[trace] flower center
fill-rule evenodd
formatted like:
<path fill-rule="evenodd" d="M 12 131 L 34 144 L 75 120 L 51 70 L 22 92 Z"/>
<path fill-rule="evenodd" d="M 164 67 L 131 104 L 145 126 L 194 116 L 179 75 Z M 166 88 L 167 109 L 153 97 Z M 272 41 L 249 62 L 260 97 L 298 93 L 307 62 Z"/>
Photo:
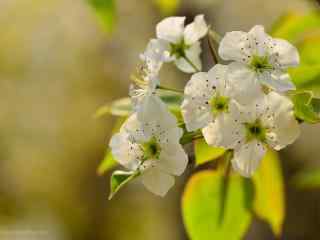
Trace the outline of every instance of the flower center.
<path fill-rule="evenodd" d="M 155 137 L 153 137 L 148 141 L 146 142 L 141 144 L 143 152 L 143 158 L 144 160 L 153 159 L 159 159 L 161 150 L 160 144 L 157 141 Z"/>
<path fill-rule="evenodd" d="M 269 70 L 273 68 L 273 67 L 269 62 L 268 56 L 260 56 L 254 55 L 252 58 L 250 65 L 252 69 L 256 72 L 260 73 L 266 70 Z"/>
<path fill-rule="evenodd" d="M 229 99 L 229 98 L 222 96 L 214 96 L 210 101 L 211 110 L 213 114 L 218 114 L 223 112 L 227 112 L 228 111 Z"/>
<path fill-rule="evenodd" d="M 181 41 L 175 44 L 174 43 L 170 43 L 171 51 L 170 49 L 170 54 L 171 56 L 175 56 L 178 59 L 184 57 L 185 57 L 185 50 L 189 48 L 189 46 L 184 42 L 186 41 L 182 40 Z"/>
<path fill-rule="evenodd" d="M 256 139 L 263 142 L 266 140 L 266 128 L 262 125 L 260 120 L 259 119 L 252 123 L 245 123 L 246 131 L 246 138 L 247 142 L 252 140 L 255 139 Z"/>

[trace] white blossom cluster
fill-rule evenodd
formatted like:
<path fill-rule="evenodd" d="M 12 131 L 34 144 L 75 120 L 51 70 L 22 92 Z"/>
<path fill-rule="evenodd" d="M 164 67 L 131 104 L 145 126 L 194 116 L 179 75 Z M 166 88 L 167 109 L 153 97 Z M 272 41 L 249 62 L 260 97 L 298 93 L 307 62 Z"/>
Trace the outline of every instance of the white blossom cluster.
<path fill-rule="evenodd" d="M 139 74 L 130 90 L 134 112 L 121 127 L 120 132 L 113 136 L 110 143 L 113 155 L 120 164 L 132 171 L 139 171 L 139 177 L 147 189 L 156 194 L 164 196 L 174 183 L 174 176 L 182 175 L 187 165 L 188 157 L 180 143 L 183 131 L 179 126 L 177 120 L 157 94 L 157 90 L 160 86 L 159 72 L 164 62 L 173 62 L 181 71 L 194 74 L 184 88 L 184 98 L 181 109 L 185 127 L 188 132 L 200 131 L 208 145 L 232 150 L 233 156 L 231 162 L 234 170 L 246 177 L 252 176 L 268 148 L 279 150 L 294 142 L 300 134 L 299 125 L 294 115 L 292 101 L 285 95 L 288 91 L 296 89 L 286 69 L 299 65 L 299 55 L 297 49 L 287 41 L 270 37 L 264 30 L 263 26 L 255 26 L 249 32 L 235 31 L 227 33 L 220 42 L 218 52 L 220 57 L 227 64 L 216 64 L 207 72 L 202 72 L 200 55 L 201 51 L 200 40 L 208 34 L 209 28 L 204 19 L 204 15 L 197 15 L 193 22 L 185 26 L 185 17 L 170 17 L 163 20 L 156 27 L 156 39 L 151 39 L 145 51 L 140 57 L 143 63 Z"/>

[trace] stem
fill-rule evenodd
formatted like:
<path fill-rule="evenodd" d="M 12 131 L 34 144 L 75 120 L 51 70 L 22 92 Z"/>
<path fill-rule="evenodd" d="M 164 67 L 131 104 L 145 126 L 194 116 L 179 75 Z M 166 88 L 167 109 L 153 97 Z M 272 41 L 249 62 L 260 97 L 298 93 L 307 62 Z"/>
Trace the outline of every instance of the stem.
<path fill-rule="evenodd" d="M 216 43 L 221 43 L 219 42 L 223 39 L 222 38 L 217 32 L 212 29 L 209 29 L 208 33 L 209 35 Z"/>
<path fill-rule="evenodd" d="M 163 86 L 159 85 L 158 84 L 157 89 L 166 90 L 164 91 L 169 91 L 177 93 L 182 93 L 183 95 L 184 91 L 182 90 L 176 89 Z"/>
<path fill-rule="evenodd" d="M 198 139 L 202 139 L 203 138 L 203 134 L 202 136 L 201 132 L 188 132 L 186 133 L 182 136 L 180 140 L 180 144 L 183 145 L 187 144 L 193 141 Z"/>
<path fill-rule="evenodd" d="M 199 70 L 196 65 L 185 55 L 182 57 L 193 67 L 196 72 L 200 72 L 200 68 Z"/>
<path fill-rule="evenodd" d="M 207 39 L 209 48 L 214 64 L 217 64 L 219 62 L 218 58 L 218 54 L 215 48 L 211 38 L 208 35 Z"/>

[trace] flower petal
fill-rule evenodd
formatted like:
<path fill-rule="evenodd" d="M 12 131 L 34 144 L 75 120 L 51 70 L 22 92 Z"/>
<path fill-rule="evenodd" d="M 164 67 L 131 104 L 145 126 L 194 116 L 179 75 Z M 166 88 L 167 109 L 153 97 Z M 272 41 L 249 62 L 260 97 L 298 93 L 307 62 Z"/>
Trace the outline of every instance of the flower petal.
<path fill-rule="evenodd" d="M 157 38 L 162 39 L 168 41 L 172 43 L 177 43 L 183 39 L 185 17 L 168 17 L 163 20 L 159 23 L 157 24 L 156 29 Z"/>
<path fill-rule="evenodd" d="M 293 110 L 293 104 L 288 98 L 274 92 L 268 93 L 268 101 L 270 104 L 268 115 L 273 117 L 273 124 L 272 132 L 268 133 L 267 138 L 268 144 L 272 146 L 275 150 L 279 150 L 294 142 L 300 134 L 300 127 L 294 115 Z"/>
<path fill-rule="evenodd" d="M 159 161 L 157 166 L 162 170 L 167 173 L 179 176 L 180 175 L 184 172 L 188 163 L 188 157 L 184 150 L 180 144 L 167 144 L 162 146 L 160 157 L 158 161 Z"/>
<path fill-rule="evenodd" d="M 233 149 L 238 145 L 242 143 L 245 137 L 245 132 L 244 125 L 234 119 L 228 114 L 220 114 L 214 121 L 210 123 L 204 128 L 202 130 L 203 135 L 208 145 L 216 147 L 222 147 L 228 149 Z"/>
<path fill-rule="evenodd" d="M 145 97 L 144 101 L 143 101 L 139 107 L 137 112 L 137 116 L 138 120 L 142 122 L 144 124 L 152 122 L 156 122 L 163 125 L 167 126 L 167 130 L 171 128 L 176 127 L 177 121 L 173 114 L 170 113 L 167 107 L 158 96 L 157 96 L 153 94 L 150 95 Z"/>
<path fill-rule="evenodd" d="M 200 73 L 193 74 L 190 81 L 187 83 L 184 91 L 185 97 L 181 107 L 183 117 L 186 124 L 187 131 L 192 131 L 196 130 L 205 126 L 212 120 L 212 116 L 210 113 L 210 108 L 208 102 L 214 92 L 213 87 L 215 87 L 213 83 L 208 80 L 208 74 L 203 72 L 198 72 Z"/>
<path fill-rule="evenodd" d="M 221 41 L 219 47 L 218 51 L 221 58 L 225 60 L 233 60 L 235 61 L 247 63 L 249 59 L 248 58 L 247 56 L 251 56 L 251 49 L 250 49 L 247 41 L 248 35 L 247 33 L 240 31 L 234 31 L 226 33 L 226 34 Z"/>
<path fill-rule="evenodd" d="M 209 70 L 208 74 L 208 78 L 210 83 L 215 86 L 217 91 L 220 95 L 228 97 L 229 96 L 228 92 L 229 84 L 227 80 L 227 73 L 228 67 L 225 65 L 219 64 L 217 64 Z"/>
<path fill-rule="evenodd" d="M 235 150 L 233 159 L 232 160 L 232 165 L 235 171 L 239 172 L 242 176 L 247 177 L 251 177 L 255 171 L 258 167 L 261 160 L 265 154 L 266 150 L 264 146 L 259 142 L 255 140 L 253 140 L 241 146 L 239 149 Z"/>
<path fill-rule="evenodd" d="M 143 60 L 150 59 L 156 62 L 166 62 L 174 60 L 172 59 L 174 58 L 170 57 L 170 45 L 167 41 L 160 39 L 151 39 L 149 42 L 145 51 L 141 56 L 142 61 Z"/>
<path fill-rule="evenodd" d="M 284 73 L 276 70 L 277 71 L 269 72 L 265 72 L 261 74 L 258 75 L 258 78 L 261 83 L 264 84 L 269 87 L 276 91 L 281 92 L 285 92 L 291 90 L 295 90 L 296 88 L 292 81 L 291 80 L 290 76 L 288 73 Z"/>
<path fill-rule="evenodd" d="M 184 38 L 185 42 L 187 45 L 191 45 L 193 44 L 206 35 L 208 30 L 208 27 L 204 19 L 204 15 L 197 15 L 194 20 L 193 22 L 186 26 L 185 30 L 184 31 Z"/>
<path fill-rule="evenodd" d="M 140 159 L 143 154 L 140 149 L 138 145 L 133 143 L 129 141 L 129 136 L 127 133 L 123 132 L 122 133 L 114 134 L 110 141 L 109 145 L 111 149 L 113 157 L 114 157 L 116 161 L 125 167 L 131 170 L 135 170 L 139 164 L 140 163 Z"/>
<path fill-rule="evenodd" d="M 161 171 L 159 168 L 155 167 L 151 167 L 144 172 L 143 173 L 141 177 L 142 182 L 147 189 L 151 192 L 162 197 L 166 195 L 166 194 L 169 190 L 174 184 L 175 181 L 173 176 Z"/>
<path fill-rule="evenodd" d="M 186 48 L 185 53 L 187 57 L 193 64 L 198 69 L 195 69 L 187 60 L 182 57 L 181 57 L 175 61 L 176 66 L 182 71 L 186 73 L 193 73 L 201 70 L 202 69 L 202 65 L 200 57 L 200 55 L 202 51 L 201 49 L 200 42 L 196 42 L 196 43 L 190 46 L 191 47 L 187 49 Z"/>
<path fill-rule="evenodd" d="M 230 92 L 233 98 L 237 100 L 242 104 L 246 104 L 250 103 L 254 99 L 261 97 L 263 94 L 260 84 L 257 79 L 256 73 L 245 65 L 241 63 L 234 62 L 228 65 L 228 72 L 227 77 L 230 84 Z"/>
<path fill-rule="evenodd" d="M 280 66 L 278 67 L 283 68 L 294 67 L 298 65 L 299 65 L 300 59 L 298 51 L 295 46 L 292 45 L 292 44 L 285 40 L 281 39 L 274 39 L 272 40 L 273 46 L 273 53 L 277 62 Z"/>
<path fill-rule="evenodd" d="M 267 34 L 265 31 L 264 27 L 260 25 L 255 25 L 248 33 L 248 40 L 253 54 L 259 56 L 264 56 L 268 55 L 268 49 L 269 51 L 268 44 L 271 39 Z"/>

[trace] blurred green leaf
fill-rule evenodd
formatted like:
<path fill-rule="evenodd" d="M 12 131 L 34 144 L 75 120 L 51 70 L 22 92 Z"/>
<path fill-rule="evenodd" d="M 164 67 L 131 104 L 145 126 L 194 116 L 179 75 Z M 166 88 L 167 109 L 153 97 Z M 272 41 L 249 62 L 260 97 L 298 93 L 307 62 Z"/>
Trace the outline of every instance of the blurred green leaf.
<path fill-rule="evenodd" d="M 251 222 L 252 217 L 249 209 L 252 202 L 252 189 L 251 189 L 248 181 L 237 175 L 230 175 L 229 184 L 226 201 L 224 205 L 224 216 L 221 222 L 221 210 L 222 202 L 221 194 L 223 186 L 224 176 L 221 172 L 208 170 L 199 172 L 192 176 L 188 182 L 182 199 L 182 210 L 184 222 L 190 239 L 195 240 L 201 240 L 224 239 L 233 240 L 242 239 L 248 228 Z"/>
<path fill-rule="evenodd" d="M 289 73 L 291 77 L 297 88 L 298 89 L 312 89 L 313 86 L 320 86 L 320 64 L 318 65 L 303 65 L 296 68 L 289 69 Z"/>
<path fill-rule="evenodd" d="M 280 163 L 279 162 L 280 160 L 277 153 L 273 151 L 269 150 L 264 158 L 261 162 L 261 164 L 258 170 L 253 177 L 253 181 L 255 190 L 254 205 L 254 210 L 257 216 L 269 223 L 275 235 L 280 236 L 285 215 L 285 203 L 284 186 Z"/>
<path fill-rule="evenodd" d="M 180 2 L 180 0 L 153 0 L 154 2 L 160 10 L 164 15 L 169 15 L 174 14 L 179 6 Z"/>
<path fill-rule="evenodd" d="M 116 9 L 115 4 L 115 0 L 87 0 L 88 2 L 92 7 L 94 9 L 97 16 L 100 22 L 104 29 L 108 32 L 112 31 L 115 21 L 115 14 Z"/>
<path fill-rule="evenodd" d="M 130 115 L 132 110 L 131 103 L 131 99 L 128 97 L 124 98 L 118 99 L 99 108 L 98 109 L 95 114 L 95 117 L 99 117 L 109 114 L 116 116 L 126 116 Z"/>
<path fill-rule="evenodd" d="M 118 164 L 116 160 L 113 157 L 111 150 L 108 148 L 107 150 L 104 158 L 100 164 L 97 170 L 97 173 L 100 175 L 104 174 L 107 171 L 113 168 Z M 126 119 L 125 117 L 120 117 L 122 118 L 118 118 L 114 125 L 114 126 L 112 129 L 112 134 L 114 134 L 119 131 L 119 130 Z"/>
<path fill-rule="evenodd" d="M 320 122 L 320 117 L 318 111 L 320 106 L 319 105 L 319 100 L 313 99 L 312 97 L 312 93 L 310 92 L 305 91 L 303 92 L 299 92 L 295 94 L 292 95 L 291 98 L 294 104 L 294 111 L 297 118 L 304 121 L 308 123 L 316 123 Z"/>
<path fill-rule="evenodd" d="M 320 25 L 318 29 L 318 30 L 312 34 L 309 34 L 303 38 L 303 39 L 298 45 L 301 61 L 303 65 L 312 65 L 319 66 L 320 64 L 320 60 L 319 56 L 320 52 Z"/>
<path fill-rule="evenodd" d="M 320 187 L 320 169 L 311 169 L 313 170 L 309 170 L 303 171 L 294 176 L 293 181 L 296 187 L 303 189 L 307 189 L 318 188 Z"/>
<path fill-rule="evenodd" d="M 97 170 L 97 173 L 100 175 L 104 174 L 107 171 L 113 168 L 118 164 L 116 160 L 113 157 L 112 153 L 110 149 L 108 149 L 106 153 L 104 158 L 100 164 Z"/>
<path fill-rule="evenodd" d="M 225 153 L 225 149 L 222 148 L 212 147 L 207 144 L 204 139 L 201 139 L 194 141 L 195 155 L 196 166 L 197 165 L 203 164 L 205 163 L 216 159 L 220 157 Z"/>
<path fill-rule="evenodd" d="M 122 98 L 114 101 L 103 106 L 99 108 L 98 109 L 95 114 L 95 117 L 100 117 L 105 115 L 108 114 L 116 116 L 127 116 L 131 114 L 132 112 L 132 105 L 131 101 L 129 97 L 125 97 L 127 98 Z M 178 119 L 182 118 L 181 115 L 180 106 L 182 102 L 183 98 L 183 96 L 179 94 L 172 93 L 166 92 L 159 92 L 159 97 L 167 104 L 170 111 L 177 116 Z"/>
<path fill-rule="evenodd" d="M 109 200 L 113 198 L 116 193 L 124 186 L 139 175 L 140 174 L 139 171 L 132 172 L 118 171 L 114 171 L 112 175 L 110 181 L 110 189 Z"/>
<path fill-rule="evenodd" d="M 271 32 L 273 37 L 279 38 L 283 38 L 295 43 L 296 42 L 300 40 L 305 35 L 309 33 L 311 33 L 319 29 L 320 27 L 320 16 L 319 12 L 313 12 L 307 15 L 302 15 L 298 13 L 290 13 L 286 15 L 279 19 L 273 27 Z"/>

